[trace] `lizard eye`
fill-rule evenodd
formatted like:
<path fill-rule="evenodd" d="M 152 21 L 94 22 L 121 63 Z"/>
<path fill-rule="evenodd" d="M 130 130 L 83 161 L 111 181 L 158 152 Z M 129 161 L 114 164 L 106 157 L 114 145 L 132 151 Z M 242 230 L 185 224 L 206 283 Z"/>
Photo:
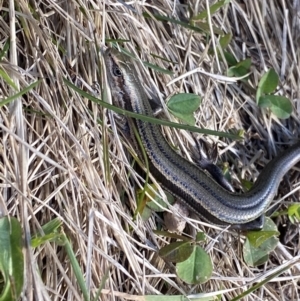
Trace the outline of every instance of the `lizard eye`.
<path fill-rule="evenodd" d="M 115 66 L 113 66 L 113 70 L 112 71 L 113 75 L 117 77 L 121 77 L 122 75 L 122 73 L 119 67 Z"/>

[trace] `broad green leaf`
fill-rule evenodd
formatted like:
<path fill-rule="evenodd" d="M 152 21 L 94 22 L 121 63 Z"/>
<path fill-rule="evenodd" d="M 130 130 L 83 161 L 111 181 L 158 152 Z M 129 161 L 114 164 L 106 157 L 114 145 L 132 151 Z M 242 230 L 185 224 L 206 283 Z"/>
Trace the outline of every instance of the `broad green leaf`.
<path fill-rule="evenodd" d="M 257 248 L 252 247 L 248 240 L 247 239 L 243 247 L 243 249 L 244 259 L 247 265 L 252 266 L 257 266 L 262 264 L 268 261 L 269 257 L 269 251 L 266 250 L 261 247 Z"/>
<path fill-rule="evenodd" d="M 205 241 L 206 237 L 205 233 L 203 232 L 197 232 L 196 237 L 195 241 L 196 240 L 198 242 Z"/>
<path fill-rule="evenodd" d="M 230 0 L 221 0 L 223 1 L 219 1 L 210 6 L 209 11 L 210 11 L 210 15 L 214 14 L 216 12 L 222 7 L 226 4 L 230 2 Z M 192 21 L 198 21 L 204 19 L 208 17 L 208 11 L 206 10 L 204 10 L 197 15 L 192 18 Z"/>
<path fill-rule="evenodd" d="M 184 241 L 179 241 L 181 242 L 177 242 L 171 243 L 160 249 L 158 253 L 160 257 L 162 257 L 165 261 L 170 262 L 178 263 L 186 260 L 191 255 L 193 251 L 193 247 L 190 242 Z"/>
<path fill-rule="evenodd" d="M 232 34 L 228 33 L 228 34 L 221 36 L 219 40 L 219 46 L 217 49 L 217 53 L 220 58 L 222 58 L 222 56 L 220 54 L 220 48 L 223 50 L 228 46 L 231 40 L 232 36 Z M 226 61 L 228 61 L 226 57 L 226 54 L 228 54 L 228 59 L 233 63 L 231 64 L 227 63 L 230 65 L 234 65 L 237 63 L 236 60 L 230 60 L 230 59 L 232 55 L 227 52 L 223 51 L 223 53 L 225 57 Z M 215 51 L 213 47 L 210 47 L 208 54 L 213 55 L 215 54 Z"/>
<path fill-rule="evenodd" d="M 285 97 L 276 95 L 265 95 L 260 97 L 259 102 L 259 106 L 261 102 L 263 105 L 268 102 L 270 103 L 270 108 L 274 115 L 275 115 L 279 118 L 284 119 L 289 118 L 292 112 L 292 105 L 289 99 Z"/>
<path fill-rule="evenodd" d="M 261 96 L 259 99 L 258 103 L 259 107 L 264 108 L 270 108 L 272 104 L 269 98 L 270 97 L 267 97 Z"/>
<path fill-rule="evenodd" d="M 267 240 L 271 237 L 276 236 L 277 236 L 280 234 L 277 230 L 271 231 L 267 231 L 261 230 L 259 231 L 248 231 L 246 235 L 247 239 L 248 237 L 249 242 L 253 247 L 257 248 L 261 245 Z"/>
<path fill-rule="evenodd" d="M 193 113 L 198 109 L 201 102 L 201 98 L 197 95 L 192 93 L 180 93 L 171 97 L 167 104 L 168 109 L 172 111 L 173 112 L 178 112 L 182 114 L 189 114 Z"/>
<path fill-rule="evenodd" d="M 243 247 L 243 253 L 245 262 L 250 266 L 256 266 L 262 264 L 268 260 L 268 254 L 276 248 L 278 242 L 278 238 L 274 236 L 278 234 L 277 228 L 273 221 L 266 216 L 264 225 L 262 230 L 256 232 L 263 232 L 261 239 L 257 235 L 254 239 L 252 234 L 251 240 L 253 238 L 251 245 L 247 233 L 247 238 L 245 243 Z M 268 236 L 267 232 L 272 233 L 271 237 L 266 237 Z M 253 246 L 256 244 L 260 246 L 257 247 Z"/>
<path fill-rule="evenodd" d="M 176 264 L 177 275 L 184 281 L 189 284 L 199 284 L 207 282 L 211 278 L 213 268 L 211 260 L 208 254 L 199 246 L 194 246 L 194 249 L 190 257 L 186 260 L 182 262 Z"/>
<path fill-rule="evenodd" d="M 224 51 L 224 55 L 227 62 L 229 66 L 235 66 L 237 64 L 237 60 L 235 59 L 234 55 L 233 55 L 230 53 L 226 51 Z"/>
<path fill-rule="evenodd" d="M 153 212 L 149 207 L 145 206 L 140 214 L 141 217 L 143 221 L 147 221 L 151 216 Z"/>
<path fill-rule="evenodd" d="M 195 118 L 193 114 L 182 114 L 178 112 L 174 112 L 170 110 L 170 111 L 173 115 L 179 119 L 184 123 L 192 126 L 193 125 L 195 124 Z"/>
<path fill-rule="evenodd" d="M 232 38 L 232 35 L 233 34 L 229 33 L 221 37 L 220 38 L 219 43 L 222 49 L 225 49 L 229 44 Z"/>
<path fill-rule="evenodd" d="M 198 109 L 201 102 L 201 98 L 197 95 L 190 93 L 181 93 L 175 95 L 171 97 L 167 104 L 167 106 L 170 112 L 175 116 L 179 118 L 184 122 L 188 124 L 192 125 L 196 122 L 194 118 L 193 113 Z"/>
<path fill-rule="evenodd" d="M 18 300 L 22 291 L 23 286 L 24 282 L 24 261 L 22 249 L 23 248 L 22 233 L 21 225 L 17 219 L 13 217 L 2 217 L 0 220 L 0 274 L 3 281 L 0 286 L 0 301 Z"/>
<path fill-rule="evenodd" d="M 248 59 L 250 58 L 246 59 L 237 63 L 237 64 L 229 68 L 227 72 L 228 76 L 234 77 L 233 76 L 237 77 L 241 77 L 244 76 L 250 72 L 251 60 L 252 59 Z M 242 79 L 245 80 L 246 80 L 246 78 Z"/>
<path fill-rule="evenodd" d="M 289 118 L 293 110 L 292 105 L 289 99 L 285 97 L 281 96 L 274 95 L 270 95 L 269 98 L 272 104 L 270 108 L 274 115 L 276 115 L 278 118 L 285 119 Z"/>
<path fill-rule="evenodd" d="M 238 63 L 236 66 L 237 67 L 242 67 L 246 69 L 248 73 L 250 71 L 251 63 L 251 59 L 249 58 L 244 60 L 243 60 L 239 62 Z M 241 74 L 244 75 L 246 74 Z"/>
<path fill-rule="evenodd" d="M 278 84 L 279 78 L 277 74 L 274 69 L 271 69 L 263 75 L 258 85 L 258 87 L 256 97 L 257 103 L 260 98 L 261 95 L 266 94 L 273 93 L 276 88 Z"/>

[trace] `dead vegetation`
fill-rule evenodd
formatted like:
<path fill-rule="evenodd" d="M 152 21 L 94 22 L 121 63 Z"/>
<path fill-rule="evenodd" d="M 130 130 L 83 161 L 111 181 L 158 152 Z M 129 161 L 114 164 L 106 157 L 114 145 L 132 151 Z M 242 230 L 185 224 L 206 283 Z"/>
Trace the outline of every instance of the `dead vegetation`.
<path fill-rule="evenodd" d="M 238 61 L 247 58 L 252 60 L 251 88 L 246 89 L 238 82 L 231 84 L 197 72 L 168 85 L 171 80 L 199 67 L 212 74 L 225 76 L 228 67 L 222 57 L 213 54 L 218 47 L 219 36 L 195 32 L 179 25 L 158 21 L 150 16 L 155 13 L 187 22 L 190 16 L 206 9 L 210 1 L 158 1 L 130 1 L 126 5 L 121 1 L 26 1 L 15 1 L 15 11 L 8 14 L 12 1 L 2 1 L 0 24 L 1 32 L 1 48 L 10 38 L 10 47 L 0 66 L 13 80 L 20 91 L 41 78 L 42 80 L 34 89 L 1 108 L 1 213 L 16 216 L 22 223 L 25 237 L 26 281 L 23 300 L 82 300 L 81 292 L 64 248 L 58 244 L 49 242 L 35 249 L 30 248 L 30 236 L 41 231 L 41 226 L 58 217 L 62 222 L 62 230 L 69 238 L 90 292 L 94 295 L 103 284 L 101 300 L 143 300 L 143 295 L 158 294 L 173 295 L 223 291 L 221 300 L 229 300 L 291 261 L 293 266 L 247 296 L 246 300 L 299 300 L 299 228 L 282 218 L 279 222 L 286 225 L 279 247 L 272 253 L 268 263 L 258 268 L 251 268 L 245 265 L 242 256 L 242 238 L 236 233 L 224 232 L 190 219 L 191 226 L 207 233 L 206 249 L 212 258 L 214 269 L 213 278 L 201 286 L 188 286 L 176 277 L 175 268 L 158 257 L 155 251 L 169 241 L 152 233 L 162 222 L 153 215 L 147 222 L 132 219 L 136 207 L 135 190 L 129 176 L 135 174 L 119 139 L 111 129 L 106 112 L 103 108 L 82 97 L 63 83 L 64 77 L 89 93 L 95 93 L 95 81 L 103 89 L 98 49 L 106 46 L 105 39 L 122 39 L 126 48 L 142 60 L 175 72 L 172 76 L 140 66 L 145 88 L 163 101 L 174 93 L 188 91 L 203 96 L 203 101 L 197 115 L 197 126 L 221 131 L 240 130 L 245 131 L 245 140 L 241 142 L 210 136 L 205 138 L 211 146 L 219 142 L 219 163 L 228 161 L 234 179 L 243 178 L 253 181 L 267 162 L 288 145 L 294 143 L 300 137 L 300 54 L 299 50 L 300 32 L 300 0 L 252 1 L 232 1 L 209 18 L 210 30 L 216 27 L 227 33 L 233 33 L 229 49 Z M 255 101 L 255 89 L 261 76 L 271 67 L 280 75 L 278 94 L 288 97 L 294 106 L 292 116 L 286 120 L 279 120 L 267 111 L 259 108 Z M 299 193 L 283 198 L 288 193 L 299 185 L 299 169 L 295 168 L 281 186 L 277 199 L 284 203 L 291 203 L 299 198 Z M 187 141 L 191 141 L 190 134 L 169 129 L 168 137 L 188 156 Z M 1 77 L 1 98 L 4 99 L 17 92 Z M 136 175 L 138 183 L 143 184 L 143 179 Z M 148 13 L 151 18 L 145 18 L 142 13 Z"/>

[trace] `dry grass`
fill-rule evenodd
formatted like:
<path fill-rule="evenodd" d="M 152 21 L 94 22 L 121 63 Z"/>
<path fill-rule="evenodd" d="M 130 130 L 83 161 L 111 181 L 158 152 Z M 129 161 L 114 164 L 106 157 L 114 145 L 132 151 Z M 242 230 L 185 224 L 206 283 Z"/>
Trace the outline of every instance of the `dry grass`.
<path fill-rule="evenodd" d="M 210 18 L 211 24 L 233 34 L 230 51 L 239 59 L 252 58 L 251 84 L 255 88 L 263 73 L 272 66 L 281 77 L 278 94 L 290 97 L 294 110 L 290 119 L 282 121 L 257 107 L 254 95 L 237 83 L 232 84 L 220 83 L 214 78 L 196 73 L 168 85 L 171 80 L 199 67 L 212 74 L 225 75 L 227 68 L 222 59 L 208 53 L 209 48 L 218 48 L 218 37 L 196 33 L 177 25 L 144 18 L 142 12 L 157 13 L 183 19 L 189 17 L 189 6 L 194 13 L 205 9 L 208 1 L 156 1 L 130 1 L 127 7 L 117 1 L 64 1 L 15 1 L 16 10 L 8 14 L 12 1 L 1 1 L 1 46 L 11 37 L 9 53 L 0 65 L 21 89 L 41 78 L 41 83 L 28 94 L 1 108 L 1 187 L 1 212 L 18 217 L 22 223 L 26 240 L 26 282 L 23 300 L 83 300 L 64 248 L 52 242 L 35 249 L 28 248 L 31 235 L 39 231 L 44 224 L 57 217 L 61 219 L 63 231 L 68 235 L 90 291 L 95 294 L 104 276 L 108 274 L 101 296 L 102 300 L 142 299 L 143 294 L 192 294 L 225 290 L 220 300 L 229 300 L 279 268 L 288 260 L 292 263 L 299 261 L 299 226 L 287 225 L 279 246 L 271 255 L 269 262 L 260 268 L 250 268 L 243 263 L 241 238 L 236 234 L 219 231 L 190 219 L 194 228 L 204 230 L 208 236 L 206 248 L 214 264 L 213 278 L 203 286 L 190 286 L 183 283 L 176 277 L 174 268 L 156 255 L 155 249 L 166 244 L 166 240 L 153 234 L 158 222 L 153 216 L 148 222 L 131 219 L 135 208 L 135 190 L 129 182 L 129 172 L 134 173 L 117 137 L 111 132 L 102 108 L 81 97 L 65 85 L 61 79 L 66 78 L 91 93 L 94 81 L 101 82 L 101 69 L 94 38 L 100 46 L 104 46 L 104 39 L 127 39 L 126 48 L 142 59 L 175 72 L 174 77 L 140 67 L 146 88 L 159 96 L 162 101 L 172 93 L 191 91 L 204 97 L 197 118 L 198 126 L 223 131 L 244 129 L 246 138 L 243 143 L 212 137 L 204 137 L 211 144 L 220 141 L 220 162 L 229 161 L 233 176 L 254 180 L 264 165 L 282 149 L 299 138 L 300 118 L 300 0 L 248 1 L 232 1 Z M 246 300 L 300 300 L 299 283 L 300 268 L 297 264 L 248 296 Z M 299 169 L 293 169 L 294 178 L 280 187 L 281 198 L 296 187 L 299 180 Z M 191 141 L 190 134 L 172 131 L 172 140 L 185 151 L 186 140 Z M 1 79 L 1 99 L 17 93 Z M 105 151 L 109 152 L 109 177 L 105 177 L 108 161 L 103 160 Z M 171 61 L 175 64 L 155 58 L 150 54 L 156 54 Z M 283 202 L 291 202 L 295 199 L 291 196 Z M 99 125 L 98 119 L 104 120 L 104 126 Z"/>

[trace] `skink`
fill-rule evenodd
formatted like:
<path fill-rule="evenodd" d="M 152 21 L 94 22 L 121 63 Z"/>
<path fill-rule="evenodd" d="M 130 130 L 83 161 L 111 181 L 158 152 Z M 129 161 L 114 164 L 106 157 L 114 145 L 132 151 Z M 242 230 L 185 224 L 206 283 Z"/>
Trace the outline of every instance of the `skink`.
<path fill-rule="evenodd" d="M 147 154 L 149 163 L 149 168 L 154 177 L 172 194 L 184 203 L 193 211 L 208 221 L 220 225 L 236 225 L 243 230 L 262 227 L 262 221 L 261 217 L 275 196 L 282 177 L 300 160 L 300 142 L 298 142 L 268 163 L 250 190 L 242 194 L 233 193 L 226 190 L 218 184 L 202 170 L 176 153 L 165 139 L 158 125 L 137 120 L 130 120 L 129 127 L 135 125 Z M 152 116 L 153 114 L 147 95 L 139 79 L 134 65 L 130 59 L 116 50 L 108 48 L 104 54 L 107 76 L 114 104 L 132 112 Z"/>

